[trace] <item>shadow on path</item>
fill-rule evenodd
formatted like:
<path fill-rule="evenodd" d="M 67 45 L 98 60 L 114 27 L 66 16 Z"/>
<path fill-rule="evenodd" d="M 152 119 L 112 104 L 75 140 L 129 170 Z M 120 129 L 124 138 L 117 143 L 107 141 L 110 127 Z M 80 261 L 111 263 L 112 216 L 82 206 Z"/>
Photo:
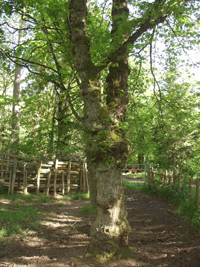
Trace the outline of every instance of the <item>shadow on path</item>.
<path fill-rule="evenodd" d="M 127 189 L 127 199 L 126 206 L 128 213 L 128 219 L 132 229 L 129 241 L 129 244 L 135 248 L 135 255 L 136 265 L 129 265 L 132 266 L 152 266 L 189 267 L 200 267 L 200 238 L 198 233 L 184 220 L 177 215 L 171 212 L 174 208 L 164 201 L 155 197 L 141 193 L 142 192 Z"/>
<path fill-rule="evenodd" d="M 116 261 L 109 264 L 107 263 L 102 266 L 107 267 L 131 267 L 136 266 L 153 267 L 158 266 L 162 267 L 166 266 L 171 267 L 200 267 L 200 238 L 197 232 L 192 227 L 176 214 L 171 213 L 174 208 L 164 201 L 153 196 L 147 195 L 135 190 L 127 189 L 126 193 L 127 197 L 126 206 L 128 213 L 128 218 L 131 228 L 131 232 L 129 240 L 129 245 L 135 248 L 133 259 Z M 0 267 L 8 266 L 17 267 L 27 266 L 32 267 L 45 267 L 49 266 L 54 267 L 84 267 L 96 267 L 100 265 L 83 261 L 79 257 L 83 254 L 90 240 L 89 234 L 91 222 L 95 220 L 96 215 L 86 215 L 80 213 L 80 209 L 84 207 L 88 200 L 75 200 L 49 203 L 38 203 L 41 210 L 40 220 L 42 224 L 34 231 L 26 230 L 22 236 L 11 237 L 10 243 L 1 245 L 0 252 Z M 75 260 L 79 263 L 74 263 Z"/>

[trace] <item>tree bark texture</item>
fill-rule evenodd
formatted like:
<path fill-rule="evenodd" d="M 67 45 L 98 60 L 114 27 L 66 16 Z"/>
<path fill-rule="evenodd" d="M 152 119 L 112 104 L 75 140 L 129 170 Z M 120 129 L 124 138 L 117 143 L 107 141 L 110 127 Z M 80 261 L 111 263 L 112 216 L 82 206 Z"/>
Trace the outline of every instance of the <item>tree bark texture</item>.
<path fill-rule="evenodd" d="M 89 181 L 91 200 L 91 207 L 98 206 L 98 213 L 97 218 L 91 229 L 91 242 L 89 248 L 91 252 L 96 247 L 98 251 L 103 250 L 113 251 L 113 249 L 118 249 L 119 246 L 128 243 L 128 236 L 130 229 L 128 222 L 126 218 L 127 215 L 124 204 L 125 199 L 121 171 L 126 161 L 127 145 L 124 133 L 119 124 L 125 120 L 125 112 L 128 101 L 127 93 L 128 89 L 127 81 L 129 73 L 128 60 L 128 54 L 125 47 L 122 47 L 116 58 L 115 55 L 109 69 L 109 73 L 107 79 L 107 98 L 103 100 L 103 94 L 100 84 L 100 74 L 97 67 L 93 63 L 90 56 L 90 41 L 88 37 L 86 21 L 87 13 L 86 0 L 71 0 L 69 3 L 69 10 L 70 14 L 69 18 L 70 36 L 73 47 L 74 65 L 79 75 L 81 82 L 81 89 L 84 102 L 84 116 L 83 121 L 85 132 L 87 139 L 87 147 L 86 151 L 87 157 L 89 176 Z M 112 13 L 113 19 L 113 29 L 111 34 L 113 39 L 113 45 L 115 45 L 117 38 L 117 32 L 120 18 L 117 20 L 113 18 L 117 15 L 127 14 L 126 0 L 114 1 Z"/>
<path fill-rule="evenodd" d="M 17 145 L 19 141 L 19 107 L 17 104 L 18 99 L 19 101 L 20 91 L 20 84 L 21 68 L 22 67 L 17 64 L 16 64 L 14 81 L 13 88 L 13 95 L 14 101 L 16 101 L 17 102 L 13 104 L 12 114 L 13 116 L 13 120 L 12 127 L 14 141 L 13 139 L 13 145 Z M 22 37 L 22 29 L 23 29 L 25 25 L 25 20 L 24 22 L 21 18 L 20 25 L 20 29 L 18 35 L 18 45 L 20 45 Z"/>
<path fill-rule="evenodd" d="M 19 99 L 20 91 L 20 79 L 21 67 L 17 66 L 16 65 L 15 74 L 14 82 L 13 93 L 13 97 L 15 102 L 16 100 L 16 103 L 13 104 L 13 111 L 12 109 L 13 119 L 12 128 L 14 140 L 13 141 L 13 145 L 17 145 L 19 141 L 19 106 L 17 105 L 17 100 Z"/>

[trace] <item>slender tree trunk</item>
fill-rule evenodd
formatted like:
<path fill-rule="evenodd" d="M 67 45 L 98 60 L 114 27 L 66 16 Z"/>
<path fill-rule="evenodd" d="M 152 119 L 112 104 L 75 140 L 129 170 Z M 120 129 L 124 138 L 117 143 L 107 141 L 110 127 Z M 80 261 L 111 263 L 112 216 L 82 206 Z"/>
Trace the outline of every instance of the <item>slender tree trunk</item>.
<path fill-rule="evenodd" d="M 15 102 L 14 102 L 12 111 L 13 117 L 12 129 L 13 133 L 13 145 L 16 146 L 19 142 L 19 107 L 17 103 L 18 99 L 19 101 L 20 91 L 20 84 L 21 70 L 21 66 L 20 66 L 16 64 L 14 81 L 13 90 L 13 97 Z M 22 29 L 23 29 L 25 25 L 25 21 L 23 21 L 22 18 L 19 24 L 18 41 L 18 45 L 20 45 L 22 37 Z"/>
<path fill-rule="evenodd" d="M 51 129 L 49 133 L 49 137 L 48 148 L 47 152 L 48 156 L 48 158 L 53 158 L 54 153 L 55 151 L 54 152 L 55 134 L 55 130 L 56 118 L 55 120 L 56 112 L 56 108 L 55 104 L 57 103 L 55 103 L 53 108 L 53 112 L 51 120 Z"/>
<path fill-rule="evenodd" d="M 21 67 L 17 66 L 16 65 L 15 76 L 14 80 L 13 95 L 14 101 L 16 101 L 13 105 L 13 111 L 12 109 L 13 117 L 13 121 L 12 125 L 13 135 L 14 140 L 13 141 L 13 145 L 17 145 L 19 141 L 19 107 L 17 103 L 17 100 L 19 100 L 20 92 L 20 81 Z"/>
<path fill-rule="evenodd" d="M 67 114 L 68 109 L 65 98 L 64 101 L 59 94 L 57 97 L 57 141 L 56 152 L 56 156 L 57 158 L 63 155 L 63 146 L 66 140 L 66 137 L 68 133 L 66 131 L 66 123 L 65 121 Z"/>

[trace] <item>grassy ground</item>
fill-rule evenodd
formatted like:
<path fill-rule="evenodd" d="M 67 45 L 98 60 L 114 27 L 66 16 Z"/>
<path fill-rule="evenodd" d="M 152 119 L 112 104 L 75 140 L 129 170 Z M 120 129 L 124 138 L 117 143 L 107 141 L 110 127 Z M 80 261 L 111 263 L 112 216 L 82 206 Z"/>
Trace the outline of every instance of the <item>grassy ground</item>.
<path fill-rule="evenodd" d="M 63 197 L 55 198 L 51 196 L 49 197 L 42 195 L 38 196 L 34 194 L 30 194 L 26 196 L 20 194 L 8 195 L 0 186 L 0 239 L 6 242 L 10 242 L 8 237 L 12 236 L 19 235 L 23 236 L 27 230 L 32 231 L 37 230 L 40 226 L 40 220 L 41 214 L 46 215 L 41 209 L 39 203 L 55 203 L 59 206 L 63 205 L 61 200 L 72 200 L 85 199 L 89 198 L 89 194 L 80 194 L 82 193 L 70 194 Z M 182 197 L 177 189 L 173 189 L 166 185 L 158 189 L 149 186 L 145 182 L 143 173 L 139 173 L 137 174 L 129 174 L 128 177 L 124 175 L 124 183 L 127 188 L 131 188 L 133 190 L 139 190 L 145 193 L 152 194 L 157 196 L 163 198 L 172 204 L 177 206 L 178 213 L 193 224 L 198 230 L 200 233 L 200 209 L 195 207 L 195 199 L 193 198 L 189 202 L 189 195 L 187 189 Z M 86 214 L 96 213 L 98 210 L 91 210 L 88 204 L 81 211 L 81 213 Z"/>
<path fill-rule="evenodd" d="M 59 206 L 63 205 L 61 200 L 68 200 L 85 199 L 89 198 L 89 194 L 76 193 L 65 196 L 58 199 L 53 197 L 48 197 L 44 195 L 38 196 L 34 194 L 30 194 L 26 196 L 20 194 L 8 195 L 1 187 L 0 190 L 0 239 L 5 242 L 9 242 L 10 237 L 18 235 L 24 236 L 27 230 L 32 231 L 37 230 L 40 226 L 40 220 L 39 218 L 42 213 L 45 213 L 38 207 L 38 203 L 53 203 L 56 201 L 61 201 L 55 204 Z M 95 212 L 90 210 L 89 206 L 83 209 L 82 213 L 88 213 Z M 45 215 L 51 215 L 49 214 L 42 214 Z"/>
<path fill-rule="evenodd" d="M 0 194 L 0 258 L 5 264 L 12 266 L 29 266 L 89 266 L 98 267 L 99 265 L 88 263 L 88 259 L 82 258 L 87 245 L 89 243 L 90 227 L 96 216 L 89 206 L 89 201 L 83 198 L 88 198 L 88 194 L 73 194 L 69 196 L 54 198 L 55 197 L 38 196 L 31 194 L 25 197 L 21 194 L 16 194 L 11 196 L 2 191 Z M 185 221 L 181 225 L 177 214 L 171 214 L 180 211 L 186 216 L 189 209 L 192 220 L 198 222 L 199 220 L 197 209 L 191 210 L 186 201 L 182 201 L 176 192 L 164 187 L 158 191 L 144 183 L 144 179 L 133 176 L 124 178 L 124 184 L 131 189 L 126 189 L 127 199 L 126 205 L 128 212 L 128 218 L 131 228 L 135 230 L 130 236 L 129 241 L 131 246 L 137 248 L 134 252 L 134 259 L 131 257 L 131 262 L 126 260 L 118 261 L 105 266 L 114 266 L 118 267 L 125 266 L 163 266 L 167 264 L 169 266 L 185 266 L 185 260 L 188 260 L 187 266 L 198 266 L 199 252 L 195 234 L 191 237 L 191 230 L 186 227 Z M 178 199 L 181 205 L 171 208 L 166 201 L 160 201 L 161 196 L 167 200 L 173 200 L 175 205 Z M 74 264 L 74 259 L 78 260 L 78 255 L 80 255 L 80 265 Z M 163 251 L 166 251 L 167 246 L 169 257 L 164 256 Z M 150 196 L 149 193 L 158 196 L 159 198 Z M 192 253 L 191 248 L 197 249 Z M 187 230 L 189 235 L 185 238 Z M 190 264 L 195 259 L 195 264 Z M 179 265 L 176 263 L 182 259 Z M 182 249 L 183 254 L 179 255 Z M 142 190 L 145 194 L 141 193 Z"/>

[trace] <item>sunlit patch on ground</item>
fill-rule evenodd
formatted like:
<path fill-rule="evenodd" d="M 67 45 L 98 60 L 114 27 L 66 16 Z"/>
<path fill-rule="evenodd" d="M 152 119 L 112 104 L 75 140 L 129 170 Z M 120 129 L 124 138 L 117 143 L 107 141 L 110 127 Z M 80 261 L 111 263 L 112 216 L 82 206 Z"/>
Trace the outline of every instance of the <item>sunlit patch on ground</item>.
<path fill-rule="evenodd" d="M 4 242 L 0 249 L 0 267 L 10 266 L 11 267 L 70 267 L 74 266 L 79 267 L 96 267 L 100 265 L 95 262 L 88 262 L 83 256 L 90 241 L 90 228 L 93 221 L 95 220 L 96 214 L 84 214 L 79 212 L 88 202 L 88 200 L 63 201 L 57 200 L 53 200 L 56 202 L 42 203 L 32 201 L 29 206 L 39 210 L 37 219 L 39 223 L 32 229 L 30 225 L 35 223 L 35 219 L 27 222 L 22 220 L 23 229 L 16 234 L 11 236 L 7 235 L 3 236 Z M 107 262 L 100 267 L 134 267 L 141 266 L 146 267 L 163 266 L 174 266 L 178 267 L 187 266 L 199 266 L 200 258 L 200 240 L 195 232 L 182 220 L 175 214 L 168 212 L 169 205 L 153 197 L 128 189 L 126 205 L 128 213 L 128 219 L 131 226 L 131 231 L 129 241 L 129 246 L 134 247 L 133 258 L 127 259 L 121 258 L 116 261 Z M 22 207 L 15 202 L 9 203 L 11 205 L 0 203 L 0 209 L 10 210 L 15 212 Z M 26 210 L 27 206 L 23 205 Z"/>
<path fill-rule="evenodd" d="M 24 243 L 25 247 L 26 245 L 30 247 L 39 247 L 43 248 L 47 242 L 47 240 L 43 238 L 39 238 L 38 236 L 32 237 L 34 236 L 27 236 L 25 240 L 24 239 Z"/>

